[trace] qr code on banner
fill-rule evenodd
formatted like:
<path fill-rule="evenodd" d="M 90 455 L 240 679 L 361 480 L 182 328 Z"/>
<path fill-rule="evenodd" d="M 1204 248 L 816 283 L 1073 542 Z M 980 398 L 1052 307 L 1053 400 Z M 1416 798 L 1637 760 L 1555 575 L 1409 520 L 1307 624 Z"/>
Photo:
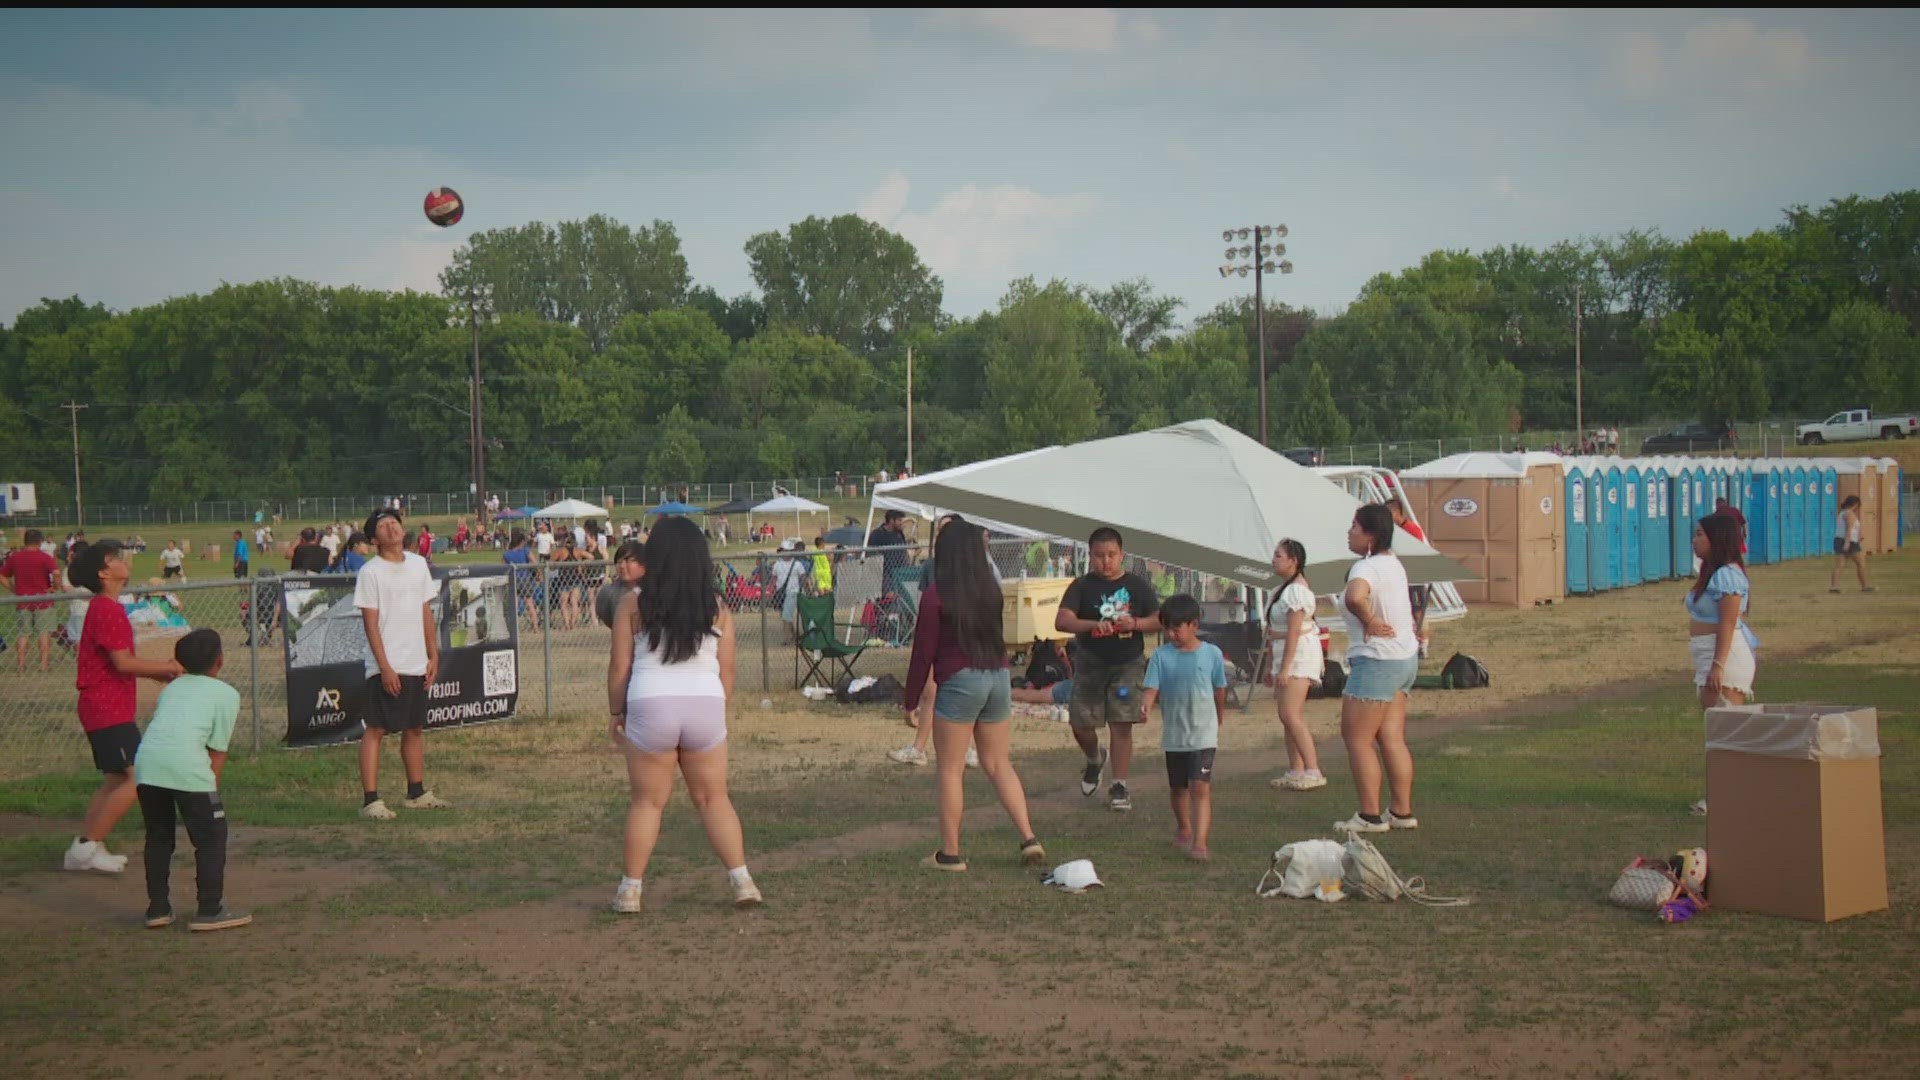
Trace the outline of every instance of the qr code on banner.
<path fill-rule="evenodd" d="M 489 697 L 517 693 L 516 653 L 510 649 L 486 653 L 483 658 L 483 695 Z"/>

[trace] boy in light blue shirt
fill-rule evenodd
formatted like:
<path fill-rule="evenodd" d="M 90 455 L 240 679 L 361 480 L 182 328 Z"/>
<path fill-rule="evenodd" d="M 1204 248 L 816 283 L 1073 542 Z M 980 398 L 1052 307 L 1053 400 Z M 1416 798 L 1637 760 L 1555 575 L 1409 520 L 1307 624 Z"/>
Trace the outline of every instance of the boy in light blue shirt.
<path fill-rule="evenodd" d="M 173 920 L 169 889 L 170 864 L 175 848 L 175 816 L 183 819 L 195 852 L 198 909 L 189 926 L 194 931 L 212 931 L 248 925 L 252 916 L 227 909 L 222 898 L 228 826 L 217 786 L 240 707 L 240 696 L 234 688 L 217 678 L 223 663 L 222 639 L 216 631 L 202 628 L 185 634 L 175 646 L 175 658 L 186 673 L 172 681 L 161 694 L 134 761 L 138 797 L 145 823 L 145 870 L 149 904 L 144 924 L 151 929 L 166 928 Z"/>
<path fill-rule="evenodd" d="M 1154 652 L 1147 666 L 1140 712 L 1141 723 L 1147 721 L 1157 700 L 1161 707 L 1162 739 L 1176 829 L 1175 845 L 1194 861 L 1205 862 L 1210 858 L 1208 844 L 1211 822 L 1211 778 L 1225 704 L 1226 673 L 1224 655 L 1218 647 L 1199 640 L 1200 605 L 1191 595 L 1179 594 L 1168 598 L 1161 607 L 1160 619 L 1167 641 Z"/>

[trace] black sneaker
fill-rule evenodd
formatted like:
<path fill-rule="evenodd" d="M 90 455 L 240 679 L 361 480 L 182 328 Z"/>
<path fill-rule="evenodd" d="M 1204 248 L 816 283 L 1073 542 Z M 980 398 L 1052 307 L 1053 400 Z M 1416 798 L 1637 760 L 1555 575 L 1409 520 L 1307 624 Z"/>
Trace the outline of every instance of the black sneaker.
<path fill-rule="evenodd" d="M 1128 787 L 1124 781 L 1117 781 L 1110 787 L 1110 809 L 1119 812 L 1126 812 L 1132 809 Z"/>
<path fill-rule="evenodd" d="M 1101 747 L 1097 761 L 1091 761 L 1086 764 L 1081 779 L 1081 788 L 1083 796 L 1091 797 L 1098 789 L 1103 770 L 1109 759 L 1108 749 Z"/>
<path fill-rule="evenodd" d="M 253 920 L 249 913 L 236 912 L 223 905 L 216 914 L 198 914 L 189 922 L 190 930 L 195 932 L 214 931 L 245 926 Z"/>
<path fill-rule="evenodd" d="M 146 912 L 144 925 L 150 929 L 160 929 L 169 926 L 173 920 L 173 915 L 169 904 L 162 903 L 151 903 Z"/>

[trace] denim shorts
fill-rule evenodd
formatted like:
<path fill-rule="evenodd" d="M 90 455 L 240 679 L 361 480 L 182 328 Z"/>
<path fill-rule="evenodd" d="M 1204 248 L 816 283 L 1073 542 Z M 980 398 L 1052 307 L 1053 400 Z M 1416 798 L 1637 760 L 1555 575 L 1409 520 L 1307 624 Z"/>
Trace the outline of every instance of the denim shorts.
<path fill-rule="evenodd" d="M 1390 660 L 1362 656 L 1349 658 L 1350 671 L 1342 696 L 1368 701 L 1391 702 L 1397 694 L 1409 691 L 1413 688 L 1419 665 L 1418 657 Z"/>
<path fill-rule="evenodd" d="M 1051 700 L 1054 705 L 1066 705 L 1071 702 L 1073 687 L 1072 681 L 1068 679 L 1054 683 L 1050 688 Z"/>
<path fill-rule="evenodd" d="M 968 724 L 1004 721 L 1011 716 L 1010 674 L 1007 668 L 989 669 L 968 668 L 955 673 L 947 679 L 938 683 L 934 706 L 934 716 L 943 721 Z"/>

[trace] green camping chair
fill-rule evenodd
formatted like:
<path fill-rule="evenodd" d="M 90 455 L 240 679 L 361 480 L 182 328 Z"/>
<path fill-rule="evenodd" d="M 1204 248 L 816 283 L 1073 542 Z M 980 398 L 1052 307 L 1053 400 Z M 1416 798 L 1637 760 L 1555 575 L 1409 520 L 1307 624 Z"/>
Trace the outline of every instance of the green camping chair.
<path fill-rule="evenodd" d="M 854 664 L 869 646 L 870 639 L 865 628 L 852 624 L 834 623 L 835 602 L 832 592 L 819 596 L 798 595 L 795 599 L 798 633 L 795 656 L 796 681 L 801 686 L 811 685 L 816 678 L 825 680 L 824 685 L 831 687 L 839 681 L 831 676 L 836 664 L 842 678 L 851 678 Z M 800 677 L 799 668 L 803 659 L 808 665 L 805 677 Z"/>

